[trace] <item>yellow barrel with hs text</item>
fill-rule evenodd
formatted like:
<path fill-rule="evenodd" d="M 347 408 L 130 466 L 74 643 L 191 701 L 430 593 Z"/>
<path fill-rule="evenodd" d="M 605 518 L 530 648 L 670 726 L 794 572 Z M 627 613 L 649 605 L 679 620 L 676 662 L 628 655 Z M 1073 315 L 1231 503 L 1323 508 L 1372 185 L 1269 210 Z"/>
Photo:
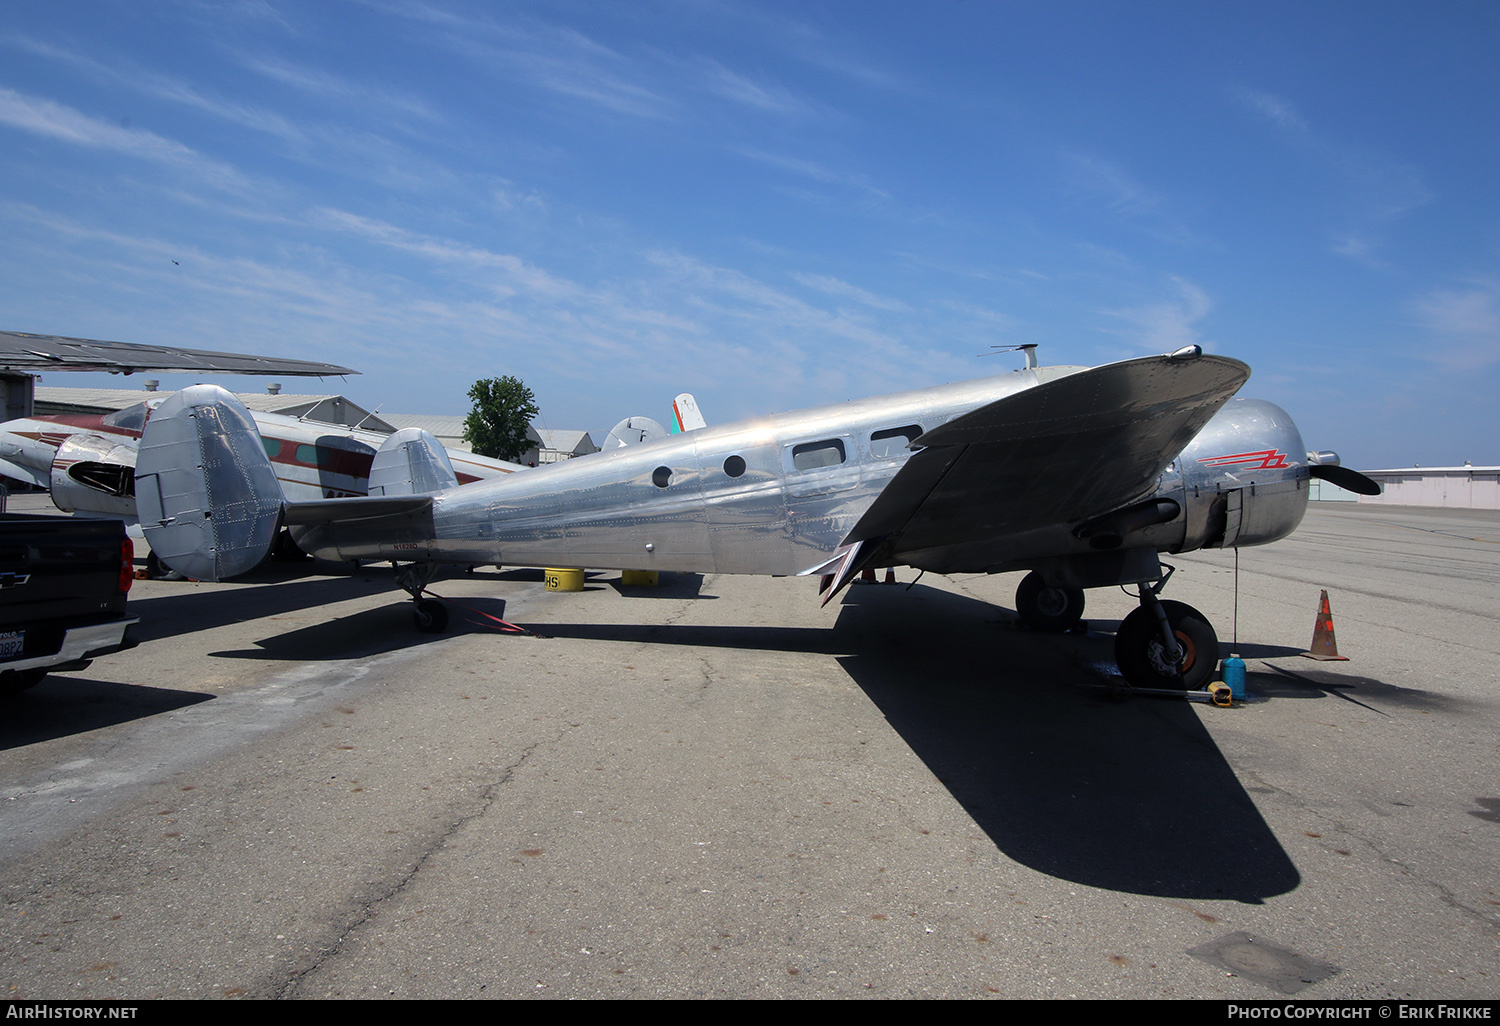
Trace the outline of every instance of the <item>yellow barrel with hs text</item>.
<path fill-rule="evenodd" d="M 580 569 L 560 568 L 546 568 L 544 572 L 545 590 L 549 591 L 570 592 L 578 592 L 584 590 L 584 570 Z"/>

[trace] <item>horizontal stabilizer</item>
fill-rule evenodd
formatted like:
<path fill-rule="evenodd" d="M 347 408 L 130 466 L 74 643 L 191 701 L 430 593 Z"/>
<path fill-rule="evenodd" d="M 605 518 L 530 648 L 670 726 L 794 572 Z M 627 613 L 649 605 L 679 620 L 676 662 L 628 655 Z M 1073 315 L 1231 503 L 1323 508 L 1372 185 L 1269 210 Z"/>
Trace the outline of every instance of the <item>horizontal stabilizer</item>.
<path fill-rule="evenodd" d="M 297 526 L 358 521 L 422 512 L 430 508 L 433 501 L 431 495 L 396 495 L 340 498 L 291 503 L 284 504 L 283 521 L 284 526 Z"/>

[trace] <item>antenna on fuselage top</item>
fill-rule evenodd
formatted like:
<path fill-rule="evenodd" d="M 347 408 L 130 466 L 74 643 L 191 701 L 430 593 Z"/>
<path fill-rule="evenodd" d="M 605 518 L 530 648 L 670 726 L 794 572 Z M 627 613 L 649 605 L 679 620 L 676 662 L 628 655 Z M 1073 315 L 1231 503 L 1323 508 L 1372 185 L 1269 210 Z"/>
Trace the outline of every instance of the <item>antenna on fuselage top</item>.
<path fill-rule="evenodd" d="M 979 354 L 981 356 L 994 355 L 999 352 L 1024 351 L 1026 358 L 1026 369 L 1036 369 L 1039 365 L 1036 352 L 1039 344 L 1032 343 L 1007 346 L 991 345 L 992 352 Z"/>

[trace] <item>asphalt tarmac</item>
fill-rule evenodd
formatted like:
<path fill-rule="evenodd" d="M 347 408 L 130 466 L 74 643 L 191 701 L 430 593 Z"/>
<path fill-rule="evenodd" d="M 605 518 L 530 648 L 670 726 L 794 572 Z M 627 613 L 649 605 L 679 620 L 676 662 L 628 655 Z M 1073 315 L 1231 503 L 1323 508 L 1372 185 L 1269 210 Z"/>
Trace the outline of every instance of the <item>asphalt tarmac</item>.
<path fill-rule="evenodd" d="M 0 980 L 9 999 L 687 997 L 1498 998 L 1500 964 L 1500 514 L 1319 503 L 1290 540 L 1240 553 L 1237 610 L 1233 552 L 1183 555 L 1164 596 L 1196 605 L 1248 662 L 1251 701 L 1237 708 L 1119 694 L 1110 635 L 1135 601 L 1117 589 L 1090 591 L 1086 632 L 1050 637 L 1019 628 L 1010 607 L 1019 576 L 944 578 L 901 571 L 900 586 L 860 585 L 820 610 L 813 580 L 665 574 L 658 588 L 623 588 L 616 573 L 591 574 L 583 593 L 546 593 L 539 571 L 483 568 L 432 585 L 453 604 L 448 634 L 419 635 L 388 568 L 279 563 L 241 583 L 137 582 L 130 601 L 143 644 L 8 700 L 0 732 L 0 888 L 6 925 Z M 1303 659 L 1326 587 L 1344 663 Z M 492 617 L 534 632 L 505 634 Z"/>

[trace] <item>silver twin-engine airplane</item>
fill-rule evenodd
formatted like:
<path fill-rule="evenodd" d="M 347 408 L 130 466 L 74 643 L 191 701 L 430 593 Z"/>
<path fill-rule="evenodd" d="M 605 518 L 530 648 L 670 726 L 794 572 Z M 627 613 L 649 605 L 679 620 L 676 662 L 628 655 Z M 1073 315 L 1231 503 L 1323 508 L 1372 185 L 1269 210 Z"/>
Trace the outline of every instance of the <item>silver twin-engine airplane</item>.
<path fill-rule="evenodd" d="M 1203 615 L 1181 603 L 1157 600 L 1170 572 L 1161 554 L 1268 543 L 1289 535 L 1304 517 L 1310 476 L 1372 494 L 1379 486 L 1338 464 L 1334 453 L 1307 453 L 1291 417 L 1270 402 L 1231 399 L 1250 375 L 1246 364 L 1190 346 L 1174 353 L 1094 367 L 1032 367 L 999 376 L 700 429 L 459 487 L 444 449 L 428 433 L 410 428 L 389 437 L 373 460 L 367 497 L 291 503 L 284 498 L 248 412 L 228 393 L 211 385 L 189 388 L 161 404 L 141 437 L 135 488 L 142 530 L 161 561 L 193 578 L 221 580 L 255 567 L 285 525 L 302 550 L 333 561 L 393 561 L 423 630 L 443 630 L 447 611 L 421 593 L 442 563 L 822 576 L 825 602 L 864 569 L 904 565 L 940 573 L 1029 570 L 1016 595 L 1020 617 L 1040 629 L 1065 629 L 1080 621 L 1086 588 L 1134 584 L 1141 600 L 1117 632 L 1116 654 L 1126 680 L 1141 686 L 1200 687 L 1216 667 L 1218 640 Z"/>

